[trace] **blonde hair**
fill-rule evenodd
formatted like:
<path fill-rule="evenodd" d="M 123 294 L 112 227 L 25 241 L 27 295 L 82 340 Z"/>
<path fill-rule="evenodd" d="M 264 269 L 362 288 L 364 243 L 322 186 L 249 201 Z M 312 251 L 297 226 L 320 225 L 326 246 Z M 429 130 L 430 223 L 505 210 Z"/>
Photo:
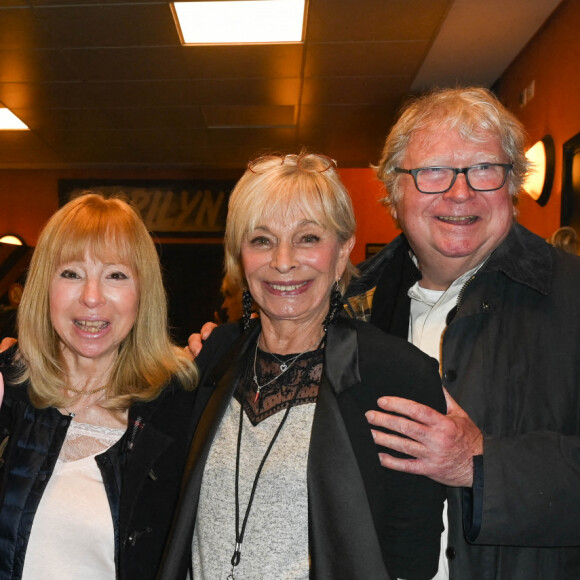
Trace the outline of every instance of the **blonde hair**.
<path fill-rule="evenodd" d="M 336 235 L 340 244 L 347 242 L 356 232 L 356 224 L 351 199 L 339 176 L 333 161 L 325 156 L 302 151 L 299 155 L 270 155 L 254 160 L 235 186 L 229 201 L 225 235 L 225 267 L 226 277 L 240 287 L 247 288 L 242 266 L 241 249 L 244 237 L 262 222 L 286 217 L 297 211 L 302 213 L 319 225 Z M 349 259 L 340 283 L 342 293 L 357 271 Z"/>
<path fill-rule="evenodd" d="M 140 217 L 128 203 L 118 198 L 106 199 L 96 194 L 85 194 L 69 202 L 53 215 L 43 229 L 33 255 L 17 316 L 18 336 L 18 358 L 23 366 L 18 382 L 30 381 L 30 398 L 37 407 L 70 405 L 72 400 L 63 393 L 67 383 L 67 369 L 61 353 L 61 341 L 51 322 L 49 296 L 51 281 L 58 267 L 65 263 L 84 260 L 86 255 L 101 261 L 127 264 L 136 275 L 140 291 L 135 324 L 121 344 L 107 387 L 108 400 L 104 407 L 124 409 L 137 401 L 148 401 L 156 398 L 175 373 L 186 388 L 194 388 L 197 378 L 197 370 L 170 340 L 167 323 L 167 304 L 158 255 L 153 241 Z"/>
<path fill-rule="evenodd" d="M 465 141 L 478 142 L 493 134 L 500 138 L 502 148 L 513 168 L 508 177 L 508 188 L 515 205 L 529 166 L 524 151 L 527 137 L 523 126 L 519 120 L 501 104 L 499 100 L 487 89 L 476 87 L 437 89 L 410 102 L 403 110 L 399 118 L 387 136 L 380 162 L 375 168 L 378 177 L 385 185 L 387 192 L 382 201 L 387 207 L 398 201 L 402 194 L 399 184 L 400 174 L 394 171 L 395 167 L 400 167 L 410 141 L 414 134 L 421 130 L 436 131 L 456 129 Z"/>

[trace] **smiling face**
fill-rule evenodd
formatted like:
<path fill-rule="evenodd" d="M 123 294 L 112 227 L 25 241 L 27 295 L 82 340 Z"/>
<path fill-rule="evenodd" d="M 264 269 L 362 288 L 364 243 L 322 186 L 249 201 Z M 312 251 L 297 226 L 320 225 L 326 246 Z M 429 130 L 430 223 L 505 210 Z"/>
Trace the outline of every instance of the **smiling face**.
<path fill-rule="evenodd" d="M 440 194 L 422 194 L 416 188 L 411 175 L 401 175 L 399 183 L 403 194 L 392 208 L 392 215 L 398 221 L 418 260 L 423 277 L 420 285 L 436 289 L 445 289 L 459 276 L 481 263 L 506 238 L 513 221 L 513 203 L 506 184 L 498 191 L 478 192 L 468 188 L 464 175 L 458 175 L 455 184 L 448 192 Z M 438 132 L 420 131 L 411 138 L 401 166 L 406 169 L 434 166 L 444 166 L 460 168 L 489 162 L 508 163 L 498 136 L 481 134 L 477 136 L 483 140 L 465 141 L 454 128 Z"/>
<path fill-rule="evenodd" d="M 135 323 L 139 299 L 138 279 L 131 268 L 124 264 L 103 262 L 86 255 L 82 261 L 74 261 L 58 265 L 50 283 L 49 298 L 51 322 L 60 339 L 63 356 L 70 370 L 88 363 L 104 372 L 111 366 L 117 355 L 120 344 L 128 335 Z"/>
<path fill-rule="evenodd" d="M 336 235 L 313 221 L 306 219 L 303 214 L 297 212 L 282 219 L 275 219 L 259 224 L 245 236 L 242 242 L 241 253 L 243 268 L 249 289 L 260 310 L 261 316 L 268 318 L 274 325 L 279 321 L 289 320 L 295 322 L 309 324 L 320 324 L 329 310 L 329 296 L 332 285 L 344 272 L 354 241 L 354 236 L 341 245 Z"/>

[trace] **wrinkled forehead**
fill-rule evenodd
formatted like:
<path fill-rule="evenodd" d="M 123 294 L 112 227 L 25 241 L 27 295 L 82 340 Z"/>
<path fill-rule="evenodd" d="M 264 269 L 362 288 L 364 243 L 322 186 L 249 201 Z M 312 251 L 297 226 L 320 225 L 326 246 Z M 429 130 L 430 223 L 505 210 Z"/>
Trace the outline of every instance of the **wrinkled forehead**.
<path fill-rule="evenodd" d="M 421 165 L 437 163 L 468 162 L 491 161 L 501 162 L 505 160 L 505 155 L 499 135 L 493 132 L 481 129 L 467 133 L 463 132 L 458 127 L 445 127 L 431 126 L 414 132 L 411 136 L 404 153 L 403 159 Z M 472 158 L 479 155 L 482 159 Z"/>

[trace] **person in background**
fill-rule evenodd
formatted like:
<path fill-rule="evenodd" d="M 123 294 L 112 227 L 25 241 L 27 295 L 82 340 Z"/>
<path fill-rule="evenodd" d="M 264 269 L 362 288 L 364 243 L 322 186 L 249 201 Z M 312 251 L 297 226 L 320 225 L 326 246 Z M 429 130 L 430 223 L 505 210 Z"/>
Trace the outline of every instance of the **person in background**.
<path fill-rule="evenodd" d="M 404 398 L 385 396 L 378 402 L 385 412 L 369 411 L 370 424 L 391 432 L 374 431 L 378 445 L 412 456 L 413 460 L 381 453 L 382 464 L 389 469 L 426 476 L 447 486 L 448 521 L 438 578 L 457 580 L 533 580 L 580 578 L 580 293 L 580 259 L 555 249 L 514 221 L 515 205 L 528 166 L 524 155 L 525 133 L 519 121 L 488 90 L 470 87 L 437 90 L 409 103 L 388 135 L 377 170 L 388 191 L 384 202 L 404 232 L 361 268 L 361 277 L 351 283 L 345 297 L 349 314 L 408 340 L 438 360 L 448 403 L 445 414 Z"/>
<path fill-rule="evenodd" d="M 334 161 L 326 156 L 303 152 L 298 155 L 260 157 L 251 163 L 230 197 L 225 237 L 226 274 L 245 290 L 243 323 L 218 325 L 197 360 L 202 373 L 194 414 L 199 418 L 190 456 L 191 471 L 185 479 L 183 495 L 159 578 L 166 580 L 184 579 L 189 572 L 193 578 L 331 578 L 335 580 L 428 579 L 436 573 L 442 521 L 443 487 L 427 478 L 383 469 L 364 413 L 383 393 L 411 399 L 444 413 L 444 400 L 436 363 L 403 340 L 386 335 L 370 325 L 338 316 L 342 303 L 341 294 L 355 271 L 348 258 L 355 240 L 355 223 L 350 197 L 340 180 Z M 259 310 L 259 318 L 251 319 L 252 302 Z"/>
<path fill-rule="evenodd" d="M 166 299 L 155 245 L 137 213 L 126 202 L 88 193 L 69 202 L 46 223 L 35 249 L 18 313 L 18 344 L 0 355 L 5 394 L 0 411 L 0 579 L 154 579 L 177 499 L 192 430 L 192 412 L 197 372 L 194 365 L 170 342 L 167 326 Z"/>
<path fill-rule="evenodd" d="M 242 301 L 242 288 L 235 284 L 226 276 L 224 276 L 220 289 L 223 299 L 220 310 L 216 315 L 216 323 L 231 322 L 236 322 L 241 320 L 243 314 Z"/>

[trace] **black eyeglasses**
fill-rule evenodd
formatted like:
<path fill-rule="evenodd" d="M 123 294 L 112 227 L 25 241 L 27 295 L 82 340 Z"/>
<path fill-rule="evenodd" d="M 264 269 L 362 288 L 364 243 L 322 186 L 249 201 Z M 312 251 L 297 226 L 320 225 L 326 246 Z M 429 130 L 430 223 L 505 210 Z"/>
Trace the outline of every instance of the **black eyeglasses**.
<path fill-rule="evenodd" d="M 309 153 L 300 153 L 302 154 L 278 155 L 265 155 L 253 160 L 248 163 L 247 168 L 253 173 L 259 174 L 263 173 L 274 166 L 283 165 L 288 161 L 292 162 L 300 169 L 304 171 L 316 173 L 323 173 L 332 168 L 336 169 L 337 165 L 336 161 L 329 157 L 321 154 Z M 275 161 L 278 163 L 269 163 Z"/>
<path fill-rule="evenodd" d="M 493 191 L 502 188 L 505 184 L 509 173 L 513 168 L 513 164 L 495 163 L 483 163 L 463 168 L 443 167 L 424 167 L 407 170 L 397 167 L 393 170 L 398 173 L 410 174 L 413 178 L 418 191 L 425 194 L 432 194 L 445 193 L 452 188 L 459 174 L 464 174 L 468 186 L 475 191 Z"/>

